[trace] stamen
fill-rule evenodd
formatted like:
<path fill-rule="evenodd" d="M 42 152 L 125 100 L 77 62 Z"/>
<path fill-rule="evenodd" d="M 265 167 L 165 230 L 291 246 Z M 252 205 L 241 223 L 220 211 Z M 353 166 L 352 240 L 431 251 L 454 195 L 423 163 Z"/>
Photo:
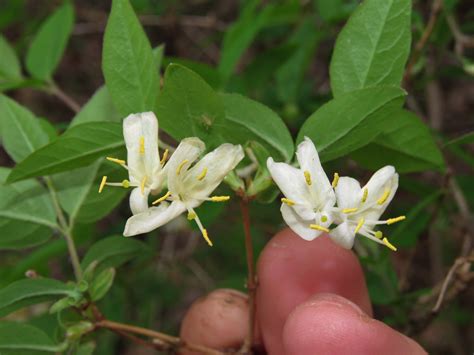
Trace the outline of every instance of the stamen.
<path fill-rule="evenodd" d="M 100 184 L 98 192 L 101 193 L 105 186 L 107 181 L 107 176 L 103 176 L 103 177 Z"/>
<path fill-rule="evenodd" d="M 161 161 L 160 159 L 160 164 L 163 165 L 164 165 L 168 157 L 169 151 L 170 150 L 166 149 L 165 150 L 163 154 Z"/>
<path fill-rule="evenodd" d="M 131 187 L 130 186 L 130 181 L 125 179 L 126 180 L 121 181 L 123 182 L 121 183 L 122 187 L 127 188 Z"/>
<path fill-rule="evenodd" d="M 211 201 L 216 202 L 224 202 L 229 200 L 230 198 L 230 196 L 212 196 L 210 199 Z"/>
<path fill-rule="evenodd" d="M 364 187 L 363 194 L 362 198 L 361 203 L 365 203 L 367 199 L 368 195 L 368 190 L 369 189 L 365 188 Z"/>
<path fill-rule="evenodd" d="M 204 179 L 207 174 L 208 169 L 206 168 L 205 167 L 202 171 L 197 177 L 198 180 L 201 181 Z"/>
<path fill-rule="evenodd" d="M 107 160 L 112 162 L 115 163 L 122 165 L 125 165 L 127 161 L 111 157 L 106 157 Z"/>
<path fill-rule="evenodd" d="M 176 175 L 179 175 L 183 167 L 187 162 L 188 164 L 188 160 L 186 159 L 182 161 L 178 166 L 176 170 Z"/>
<path fill-rule="evenodd" d="M 305 170 L 304 173 L 305 180 L 308 186 L 310 186 L 312 183 L 311 179 L 311 175 L 309 171 L 307 170 Z"/>
<path fill-rule="evenodd" d="M 208 233 L 206 229 L 202 229 L 202 234 L 204 238 L 208 244 L 208 245 L 212 247 L 213 245 L 213 244 L 208 235 Z"/>
<path fill-rule="evenodd" d="M 209 246 L 213 246 L 213 245 L 208 235 L 208 233 L 206 229 L 203 226 L 198 216 L 193 209 L 188 207 L 188 217 L 190 213 L 192 217 L 193 216 L 196 223 L 201 231 L 203 238 L 205 239 Z"/>
<path fill-rule="evenodd" d="M 322 216 L 321 217 L 321 222 L 323 222 L 323 223 L 327 222 L 328 218 L 328 217 L 324 215 Z"/>
<path fill-rule="evenodd" d="M 339 175 L 336 171 L 336 173 L 334 173 L 334 177 L 332 182 L 332 186 L 334 189 L 337 185 L 339 180 Z"/>
<path fill-rule="evenodd" d="M 362 227 L 365 222 L 364 218 L 361 218 L 358 223 L 355 230 L 355 234 L 356 232 L 357 234 Z"/>
<path fill-rule="evenodd" d="M 286 198 L 281 198 L 281 202 L 284 203 L 289 206 L 293 206 L 297 203 L 296 202 L 290 199 Z"/>
<path fill-rule="evenodd" d="M 406 219 L 406 216 L 398 216 L 400 217 L 391 218 L 386 221 L 386 224 L 389 225 Z"/>
<path fill-rule="evenodd" d="M 385 190 L 382 196 L 377 201 L 378 204 L 381 205 L 387 200 L 390 194 L 390 189 L 385 189 Z"/>
<path fill-rule="evenodd" d="M 379 239 L 382 239 L 383 237 L 383 233 L 380 231 L 376 231 L 374 234 L 375 237 Z"/>
<path fill-rule="evenodd" d="M 196 217 L 197 216 L 195 212 L 193 211 L 189 211 L 187 217 L 188 220 L 194 220 Z"/>
<path fill-rule="evenodd" d="M 383 240 L 382 240 L 385 245 L 390 249 L 393 251 L 397 251 L 397 248 L 389 242 L 387 238 L 383 238 Z"/>
<path fill-rule="evenodd" d="M 171 193 L 169 190 L 166 194 L 156 200 L 152 202 L 152 205 L 158 204 L 164 201 L 170 197 Z"/>
<path fill-rule="evenodd" d="M 145 152 L 145 140 L 143 136 L 142 135 L 139 139 L 139 154 L 143 155 Z"/>
<path fill-rule="evenodd" d="M 357 208 L 346 208 L 342 210 L 342 213 L 348 214 L 354 212 L 355 212 L 359 209 Z"/>
<path fill-rule="evenodd" d="M 309 227 L 314 230 L 322 231 L 328 233 L 331 231 L 329 229 L 324 227 L 320 225 L 315 224 L 311 224 Z"/>
<path fill-rule="evenodd" d="M 144 196 L 145 185 L 147 181 L 147 176 L 144 176 L 144 177 L 141 182 L 140 187 L 142 196 L 143 194 Z"/>

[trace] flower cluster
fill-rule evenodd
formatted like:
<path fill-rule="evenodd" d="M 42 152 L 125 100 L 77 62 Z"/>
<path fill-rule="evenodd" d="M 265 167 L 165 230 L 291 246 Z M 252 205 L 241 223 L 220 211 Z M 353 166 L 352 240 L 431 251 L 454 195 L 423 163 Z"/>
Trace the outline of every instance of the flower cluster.
<path fill-rule="evenodd" d="M 125 118 L 123 124 L 123 133 L 127 150 L 127 161 L 109 157 L 109 161 L 116 163 L 128 170 L 130 179 L 117 183 L 107 181 L 107 176 L 103 176 L 99 189 L 100 193 L 106 185 L 128 188 L 133 187 L 130 197 L 130 207 L 133 215 L 127 220 L 123 236 L 131 236 L 149 232 L 167 223 L 183 213 L 187 212 L 188 219 L 195 221 L 208 245 L 213 245 L 195 210 L 200 205 L 205 201 L 221 202 L 229 200 L 230 196 L 210 196 L 225 177 L 244 157 L 241 145 L 223 144 L 197 161 L 199 157 L 205 150 L 205 145 L 200 139 L 193 137 L 182 140 L 167 162 L 168 150 L 165 150 L 161 158 L 158 149 L 158 120 L 152 112 L 146 112 L 137 114 L 132 114 Z M 166 185 L 168 191 L 149 205 L 149 194 L 156 195 L 160 193 Z"/>
<path fill-rule="evenodd" d="M 310 241 L 316 238 L 324 232 L 328 233 L 333 240 L 343 247 L 349 249 L 353 247 L 355 236 L 358 234 L 384 245 L 394 251 L 396 249 L 376 226 L 384 224 L 389 225 L 405 219 L 405 215 L 380 221 L 381 216 L 392 199 L 398 187 L 398 175 L 393 166 L 386 166 L 377 171 L 363 188 L 358 181 L 349 177 L 340 177 L 336 172 L 331 184 L 321 165 L 317 151 L 312 141 L 306 137 L 302 143 L 298 146 L 296 155 L 300 168 L 298 169 L 286 163 L 277 163 L 270 157 L 266 163 L 273 179 L 280 189 L 285 197 L 281 199 L 282 203 L 281 208 L 282 216 L 291 229 L 303 239 Z"/>

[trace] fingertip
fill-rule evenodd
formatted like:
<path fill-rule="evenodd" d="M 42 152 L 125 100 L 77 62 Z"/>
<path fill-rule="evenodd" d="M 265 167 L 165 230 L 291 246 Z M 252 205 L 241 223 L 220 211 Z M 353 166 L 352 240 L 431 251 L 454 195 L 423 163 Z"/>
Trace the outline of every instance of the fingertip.
<path fill-rule="evenodd" d="M 283 344 L 286 354 L 296 354 L 300 355 L 325 353 L 346 354 L 407 354 L 420 355 L 426 353 L 417 343 L 381 322 L 373 319 L 354 303 L 340 296 L 332 294 L 322 294 L 314 297 L 294 309 L 285 323 L 283 331 Z"/>

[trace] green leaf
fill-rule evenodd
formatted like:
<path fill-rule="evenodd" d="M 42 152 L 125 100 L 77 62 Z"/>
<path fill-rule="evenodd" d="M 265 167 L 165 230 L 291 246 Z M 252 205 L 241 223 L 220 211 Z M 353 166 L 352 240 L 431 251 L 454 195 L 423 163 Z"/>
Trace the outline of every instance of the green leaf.
<path fill-rule="evenodd" d="M 55 213 L 52 207 L 52 202 L 46 189 L 35 180 L 28 180 L 9 185 L 4 185 L 6 178 L 11 170 L 0 166 L 0 249 L 18 249 L 33 246 L 45 242 L 51 235 L 51 229 L 57 227 Z"/>
<path fill-rule="evenodd" d="M 160 94 L 157 102 L 156 113 L 159 118 L 160 126 L 163 130 L 177 140 L 192 136 L 198 137 L 206 141 L 214 125 L 220 123 L 224 118 L 224 107 L 218 95 L 200 76 L 188 69 L 180 65 L 172 64 L 166 68 L 163 91 Z"/>
<path fill-rule="evenodd" d="M 107 87 L 114 103 L 120 114 L 125 116 L 131 113 L 149 111 L 153 111 L 159 90 L 159 78 L 152 49 L 147 37 L 128 0 L 113 0 L 111 12 L 107 24 L 104 38 L 102 67 Z"/>
<path fill-rule="evenodd" d="M 250 141 L 256 141 L 261 144 L 269 151 L 272 156 L 288 161 L 292 158 L 294 150 L 294 144 L 288 129 L 281 118 L 273 111 L 264 105 L 238 94 L 222 94 L 220 95 L 225 107 L 225 120 L 215 125 L 215 128 L 225 141 L 236 144 L 245 144 Z"/>
<path fill-rule="evenodd" d="M 122 127 L 120 123 L 104 122 L 91 122 L 78 125 L 68 130 L 56 140 L 36 151 L 21 162 L 13 169 L 7 180 L 10 183 L 32 177 L 48 175 L 86 166 L 92 163 L 100 157 L 113 153 L 125 145 L 122 135 Z"/>
<path fill-rule="evenodd" d="M 6 39 L 0 34 L 0 58 L 2 58 L 0 62 L 0 83 L 3 83 L 5 81 L 14 81 L 22 79 L 21 68 L 20 63 L 14 50 L 10 45 Z"/>
<path fill-rule="evenodd" d="M 42 128 L 40 121 L 31 112 L 8 97 L 0 95 L 0 124 L 1 128 L 2 144 L 4 148 L 13 160 L 17 162 L 22 160 L 36 150 L 48 143 L 49 139 L 48 135 Z"/>
<path fill-rule="evenodd" d="M 461 135 L 461 136 L 451 140 L 444 145 L 446 146 L 453 145 L 457 145 L 470 144 L 474 143 L 474 131 Z"/>
<path fill-rule="evenodd" d="M 74 11 L 70 1 L 65 1 L 63 5 L 60 7 L 50 16 L 46 20 L 41 26 L 34 38 L 27 53 L 26 60 L 26 66 L 29 72 L 36 78 L 49 81 L 62 56 L 66 46 L 74 24 Z"/>
<path fill-rule="evenodd" d="M 444 170 L 444 162 L 442 154 L 437 146 L 431 133 L 426 125 L 414 114 L 408 111 L 400 110 L 394 113 L 386 124 L 383 133 L 370 144 L 353 153 L 352 157 L 357 160 L 360 164 L 374 170 L 388 164 L 394 166 L 399 173 L 404 173 L 420 171 L 431 169 Z"/>
<path fill-rule="evenodd" d="M 366 145 L 383 132 L 394 111 L 399 110 L 405 95 L 403 90 L 393 87 L 375 87 L 354 91 L 332 100 L 321 107 L 306 120 L 299 133 L 297 141 L 301 142 L 306 135 L 313 140 L 323 161 L 331 160 L 347 154 Z"/>
<path fill-rule="evenodd" d="M 121 122 L 122 117 L 116 110 L 109 93 L 106 87 L 102 86 L 97 90 L 89 101 L 83 106 L 81 110 L 73 119 L 69 127 L 70 128 L 79 124 L 89 122 L 104 121 Z"/>
<path fill-rule="evenodd" d="M 187 59 L 174 57 L 166 57 L 162 60 L 165 67 L 171 64 L 177 64 L 185 67 L 191 70 L 197 74 L 207 82 L 212 88 L 217 89 L 222 85 L 222 79 L 219 72 L 213 67 L 205 63 L 195 61 Z"/>
<path fill-rule="evenodd" d="M 228 79 L 231 75 L 240 58 L 269 18 L 273 6 L 269 5 L 259 11 L 257 8 L 261 0 L 251 0 L 246 5 L 239 16 L 238 20 L 233 23 L 230 28 L 226 30 L 222 45 L 221 53 L 221 57 L 218 69 L 224 79 L 224 80 Z"/>
<path fill-rule="evenodd" d="M 81 264 L 82 268 L 85 269 L 94 261 L 99 263 L 94 271 L 98 272 L 111 267 L 117 267 L 134 258 L 150 251 L 144 243 L 136 239 L 132 239 L 119 236 L 114 236 L 99 241 L 90 248 L 84 257 Z"/>
<path fill-rule="evenodd" d="M 337 38 L 330 66 L 331 87 L 336 98 L 347 92 L 377 85 L 388 85 L 399 86 L 401 82 L 405 65 L 410 51 L 411 33 L 410 25 L 411 15 L 411 0 L 365 0 L 353 14 Z"/>
<path fill-rule="evenodd" d="M 97 301 L 101 299 L 105 296 L 112 286 L 116 273 L 114 268 L 108 268 L 99 273 L 94 279 L 90 287 L 89 292 L 92 301 Z"/>
<path fill-rule="evenodd" d="M 66 296 L 76 296 L 76 291 L 70 286 L 53 279 L 40 278 L 36 279 L 24 279 L 13 283 L 0 290 L 0 318 L 17 310 L 33 304 L 41 303 L 47 301 L 54 300 Z"/>
<path fill-rule="evenodd" d="M 50 339 L 48 335 L 41 330 L 31 325 L 7 321 L 0 321 L 0 353 L 5 355 L 14 354 L 37 354 L 37 351 L 46 352 L 58 353 L 63 351 L 65 347 L 64 344 L 56 344 Z"/>

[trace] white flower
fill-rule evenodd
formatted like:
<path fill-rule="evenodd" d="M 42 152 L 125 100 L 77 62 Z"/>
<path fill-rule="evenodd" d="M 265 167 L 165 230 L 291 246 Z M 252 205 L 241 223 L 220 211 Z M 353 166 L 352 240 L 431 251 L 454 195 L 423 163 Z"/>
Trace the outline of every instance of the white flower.
<path fill-rule="evenodd" d="M 352 248 L 357 233 L 386 246 L 395 251 L 396 249 L 383 235 L 381 231 L 375 231 L 374 229 L 377 225 L 386 224 L 388 225 L 406 219 L 402 216 L 385 220 L 378 220 L 383 213 L 392 199 L 398 187 L 398 176 L 393 166 L 385 166 L 376 172 L 371 178 L 366 185 L 362 188 L 357 180 L 349 177 L 340 177 L 335 187 L 338 209 L 334 216 L 335 222 L 339 224 L 335 229 L 331 230 L 330 234 L 333 240 L 342 246 L 348 249 Z"/>
<path fill-rule="evenodd" d="M 160 160 L 158 148 L 158 121 L 153 112 L 145 112 L 143 113 L 131 114 L 123 120 L 123 133 L 127 150 L 127 162 L 123 160 L 107 157 L 108 160 L 119 164 L 128 170 L 129 174 L 129 180 L 124 180 L 120 183 L 111 183 L 107 182 L 107 176 L 103 177 L 101 184 L 99 188 L 99 193 L 102 191 L 105 185 L 116 186 L 120 186 L 125 188 L 134 187 L 130 197 L 130 207 L 133 214 L 142 213 L 148 209 L 148 197 L 151 191 L 157 192 L 161 191 L 164 181 L 165 173 L 162 167 L 168 154 L 166 150 L 161 161 Z"/>
<path fill-rule="evenodd" d="M 228 200 L 229 196 L 208 196 L 213 192 L 226 176 L 244 157 L 241 145 L 223 144 L 213 151 L 207 154 L 196 164 L 192 165 L 205 148 L 204 142 L 197 138 L 187 138 L 182 141 L 166 165 L 167 172 L 168 192 L 152 203 L 160 206 L 152 207 L 143 212 L 130 217 L 125 225 L 124 236 L 131 236 L 148 232 L 165 224 L 184 212 L 188 211 L 188 219 L 195 220 L 208 244 L 212 245 L 207 233 L 194 209 L 205 201 L 219 202 Z"/>
<path fill-rule="evenodd" d="M 285 197 L 281 199 L 282 203 L 281 208 L 282 215 L 285 221 L 294 232 L 304 239 L 309 241 L 314 239 L 319 236 L 322 232 L 329 232 L 329 227 L 333 221 L 332 213 L 336 198 L 330 182 L 327 177 L 321 165 L 317 151 L 313 143 L 309 138 L 305 137 L 304 141 L 298 145 L 296 156 L 300 166 L 300 170 L 286 163 L 275 163 L 271 157 L 267 161 L 267 166 L 273 179 L 283 193 Z"/>

